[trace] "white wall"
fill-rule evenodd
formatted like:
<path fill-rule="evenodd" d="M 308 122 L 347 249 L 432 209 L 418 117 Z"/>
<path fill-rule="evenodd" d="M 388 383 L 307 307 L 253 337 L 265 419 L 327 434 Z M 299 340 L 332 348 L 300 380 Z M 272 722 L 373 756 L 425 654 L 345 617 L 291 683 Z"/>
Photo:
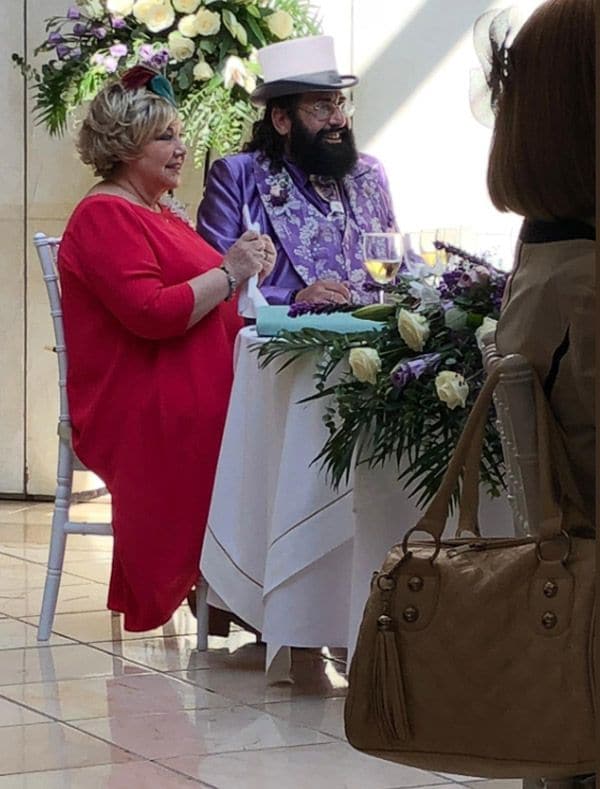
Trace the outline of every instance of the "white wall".
<path fill-rule="evenodd" d="M 0 161 L 0 268 L 0 490 L 20 492 L 24 485 L 24 407 L 25 380 L 24 373 L 24 296 L 25 290 L 23 256 L 24 190 L 24 149 L 22 144 L 24 113 L 24 85 L 4 56 L 0 66 L 0 84 L 6 108 L 0 115 L 0 138 L 4 143 L 4 154 Z M 18 33 L 23 31 L 23 2 L 8 3 L 0 17 L 0 37 L 2 53 L 8 52 L 7 42 L 18 45 Z"/>
<path fill-rule="evenodd" d="M 479 66 L 472 42 L 472 26 L 478 16 L 499 4 L 491 0 L 321 0 L 324 30 L 335 37 L 340 69 L 350 69 L 361 78 L 353 96 L 356 104 L 355 130 L 360 149 L 376 155 L 384 164 L 390 180 L 398 222 L 404 233 L 426 229 L 464 227 L 479 252 L 504 244 L 503 255 L 506 265 L 510 264 L 511 249 L 520 219 L 495 211 L 488 197 L 485 180 L 491 131 L 477 122 L 471 113 L 469 101 L 470 72 Z M 540 0 L 519 0 L 513 3 L 526 13 L 539 4 Z"/>
<path fill-rule="evenodd" d="M 383 160 L 390 178 L 399 224 L 405 232 L 426 228 L 472 226 L 481 233 L 515 228 L 515 219 L 499 215 L 490 205 L 485 188 L 485 169 L 490 132 L 472 119 L 468 103 L 469 70 L 477 64 L 470 40 L 473 20 L 494 3 L 480 0 L 314 0 L 321 9 L 325 31 L 335 37 L 340 70 L 356 73 L 362 78 L 354 93 L 358 108 L 355 125 L 359 146 Z M 0 133 L 5 144 L 0 173 L 3 188 L 0 193 L 0 429 L 0 493 L 52 494 L 54 488 L 57 408 L 55 356 L 43 348 L 54 343 L 45 292 L 31 242 L 35 230 L 59 235 L 72 208 L 93 181 L 90 173 L 77 161 L 71 138 L 53 139 L 32 123 L 30 99 L 25 109 L 26 93 L 22 79 L 8 58 L 13 50 L 32 52 L 44 37 L 43 20 L 65 11 L 70 0 L 12 0 L 3 3 L 0 21 L 0 45 L 5 56 L 0 61 L 0 77 L 7 108 L 0 118 Z M 188 166 L 184 185 L 179 195 L 194 214 L 201 192 L 202 174 Z M 517 0 L 522 7 L 536 5 L 540 0 Z"/>

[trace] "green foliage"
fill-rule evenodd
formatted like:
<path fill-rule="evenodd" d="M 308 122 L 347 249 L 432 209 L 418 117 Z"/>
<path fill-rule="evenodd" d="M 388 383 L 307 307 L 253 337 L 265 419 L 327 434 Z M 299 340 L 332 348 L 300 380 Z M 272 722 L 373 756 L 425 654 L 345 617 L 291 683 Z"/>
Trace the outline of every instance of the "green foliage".
<path fill-rule="evenodd" d="M 231 93 L 223 85 L 220 77 L 216 77 L 201 90 L 192 94 L 179 106 L 186 131 L 186 136 L 194 157 L 194 162 L 198 168 L 203 165 L 206 153 L 209 148 L 219 154 L 224 155 L 237 149 L 241 140 L 257 116 L 255 109 L 241 97 L 234 99 Z"/>
<path fill-rule="evenodd" d="M 213 35 L 189 34 L 195 51 L 189 56 L 176 59 L 169 38 L 186 14 L 174 10 L 174 23 L 155 33 L 131 13 L 116 25 L 107 8 L 107 0 L 76 0 L 80 16 L 76 19 L 56 15 L 46 20 L 45 27 L 48 37 L 34 51 L 34 57 L 46 59 L 41 65 L 32 65 L 16 52 L 11 58 L 29 82 L 33 94 L 35 122 L 44 125 L 51 135 L 61 135 L 65 131 L 69 114 L 82 103 L 92 98 L 113 75 L 149 58 L 148 47 L 159 60 L 153 64 L 161 67 L 171 82 L 186 125 L 185 132 L 196 166 L 203 166 L 209 149 L 223 155 L 238 151 L 251 124 L 258 117 L 248 98 L 254 87 L 258 68 L 253 56 L 256 49 L 280 40 L 269 28 L 269 16 L 275 11 L 284 11 L 291 16 L 293 23 L 292 37 L 319 33 L 319 25 L 314 7 L 305 0 L 244 0 L 204 0 L 199 7 L 219 15 L 220 29 Z M 194 69 L 202 61 L 213 71 L 197 77 Z M 115 54 L 114 45 L 126 46 L 126 53 Z M 229 68 L 232 56 L 239 59 L 235 69 Z"/>
<path fill-rule="evenodd" d="M 322 399 L 328 437 L 316 459 L 334 487 L 347 480 L 354 466 L 360 464 L 375 468 L 391 462 L 396 464 L 401 482 L 420 505 L 428 502 L 438 489 L 469 412 L 483 384 L 484 374 L 475 330 L 486 317 L 497 318 L 498 296 L 505 283 L 504 274 L 494 272 L 487 285 L 457 290 L 438 304 L 422 305 L 411 291 L 411 277 L 402 277 L 391 294 L 392 304 L 382 307 L 375 305 L 354 311 L 354 316 L 382 321 L 382 330 L 353 334 L 344 334 L 307 328 L 292 332 L 283 332 L 267 342 L 256 346 L 261 367 L 278 361 L 280 370 L 309 353 L 315 357 L 315 394 L 306 400 Z M 482 480 L 490 495 L 497 496 L 504 487 L 504 469 L 501 445 L 492 408 L 487 425 L 480 471 Z M 399 333 L 398 314 L 402 307 L 426 317 L 430 333 L 422 351 L 413 350 Z M 434 380 L 441 371 L 452 371 L 462 375 L 468 385 L 468 393 L 464 407 L 450 408 L 438 395 Z M 348 365 L 350 351 L 361 346 L 376 350 L 381 364 L 374 383 L 359 380 Z M 450 328 L 444 319 L 449 302 L 460 302 L 471 320 L 459 331 Z M 400 383 L 394 374 L 399 363 L 422 364 L 429 358 L 431 366 L 406 381 Z"/>

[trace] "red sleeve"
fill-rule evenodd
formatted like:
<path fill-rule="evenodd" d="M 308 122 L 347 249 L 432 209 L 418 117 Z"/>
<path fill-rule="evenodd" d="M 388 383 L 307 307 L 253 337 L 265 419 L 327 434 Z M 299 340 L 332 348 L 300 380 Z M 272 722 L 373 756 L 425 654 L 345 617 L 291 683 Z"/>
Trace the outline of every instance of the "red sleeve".
<path fill-rule="evenodd" d="M 78 208 L 67 229 L 60 248 L 59 265 L 66 266 L 80 277 L 106 308 L 133 334 L 149 339 L 162 339 L 181 335 L 185 333 L 194 304 L 194 294 L 187 282 L 165 285 L 162 266 L 148 239 L 148 229 L 133 210 L 119 200 L 86 202 Z"/>

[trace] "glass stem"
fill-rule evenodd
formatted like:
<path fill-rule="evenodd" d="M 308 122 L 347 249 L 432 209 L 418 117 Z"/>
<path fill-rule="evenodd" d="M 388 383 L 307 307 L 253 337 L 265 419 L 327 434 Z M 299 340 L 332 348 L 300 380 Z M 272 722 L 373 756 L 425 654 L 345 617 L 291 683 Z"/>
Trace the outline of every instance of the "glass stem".
<path fill-rule="evenodd" d="M 384 304 L 385 302 L 385 293 L 384 289 L 380 288 L 378 292 L 378 303 L 380 304 Z"/>

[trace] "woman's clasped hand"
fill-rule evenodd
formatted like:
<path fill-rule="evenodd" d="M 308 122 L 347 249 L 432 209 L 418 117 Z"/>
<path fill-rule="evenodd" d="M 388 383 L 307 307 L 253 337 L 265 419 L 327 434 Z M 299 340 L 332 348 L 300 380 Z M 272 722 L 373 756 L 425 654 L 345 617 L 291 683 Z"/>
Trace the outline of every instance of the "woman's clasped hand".
<path fill-rule="evenodd" d="M 223 264 L 239 285 L 257 273 L 260 283 L 269 275 L 273 268 L 275 262 L 276 252 L 271 238 L 267 235 L 248 230 L 233 244 L 223 258 Z"/>

